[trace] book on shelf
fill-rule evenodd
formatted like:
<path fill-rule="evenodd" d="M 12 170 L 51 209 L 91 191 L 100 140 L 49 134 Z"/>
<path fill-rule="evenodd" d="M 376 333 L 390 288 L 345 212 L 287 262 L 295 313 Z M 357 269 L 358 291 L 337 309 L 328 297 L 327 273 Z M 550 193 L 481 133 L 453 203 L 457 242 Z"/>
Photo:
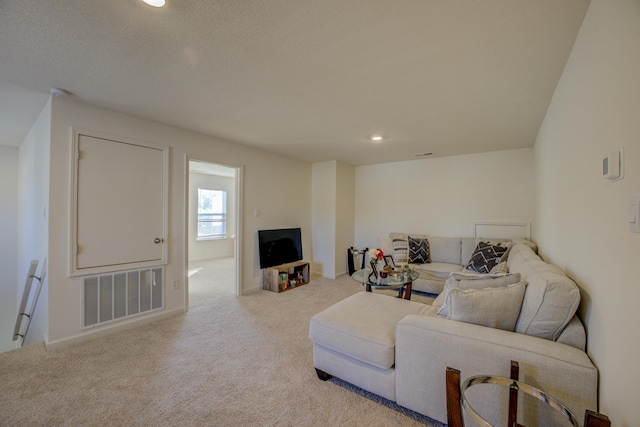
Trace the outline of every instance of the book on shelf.
<path fill-rule="evenodd" d="M 286 273 L 280 273 L 279 278 L 279 290 L 281 291 L 286 289 L 288 285 L 288 274 Z"/>

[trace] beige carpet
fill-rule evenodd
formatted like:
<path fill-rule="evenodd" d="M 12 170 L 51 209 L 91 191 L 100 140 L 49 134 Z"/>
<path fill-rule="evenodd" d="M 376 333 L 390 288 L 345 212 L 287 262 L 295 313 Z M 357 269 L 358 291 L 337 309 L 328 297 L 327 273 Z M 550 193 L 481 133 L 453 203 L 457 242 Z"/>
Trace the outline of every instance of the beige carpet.
<path fill-rule="evenodd" d="M 337 280 L 317 279 L 308 284 L 280 294 L 263 291 L 238 298 L 234 296 L 232 267 L 229 260 L 194 267 L 191 271 L 191 307 L 188 313 L 84 343 L 49 351 L 39 344 L 0 354 L 0 426 L 64 425 L 75 426 L 113 425 L 142 426 L 219 426 L 364 426 L 423 425 L 420 419 L 351 391 L 333 382 L 323 382 L 317 379 L 312 363 L 312 346 L 308 336 L 308 324 L 311 316 L 333 303 L 362 290 L 362 286 L 347 276 Z M 415 300 L 430 301 L 420 295 Z"/>

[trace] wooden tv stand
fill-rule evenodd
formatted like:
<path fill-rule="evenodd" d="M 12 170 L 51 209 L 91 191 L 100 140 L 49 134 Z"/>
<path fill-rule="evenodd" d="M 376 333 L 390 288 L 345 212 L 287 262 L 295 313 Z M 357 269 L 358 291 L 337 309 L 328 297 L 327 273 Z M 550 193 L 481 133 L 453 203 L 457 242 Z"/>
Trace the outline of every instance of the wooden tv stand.
<path fill-rule="evenodd" d="M 263 289 L 278 292 L 282 292 L 309 283 L 309 263 L 304 261 L 299 261 L 280 265 L 266 268 L 263 271 Z M 295 286 L 292 286 L 293 280 L 295 280 Z"/>

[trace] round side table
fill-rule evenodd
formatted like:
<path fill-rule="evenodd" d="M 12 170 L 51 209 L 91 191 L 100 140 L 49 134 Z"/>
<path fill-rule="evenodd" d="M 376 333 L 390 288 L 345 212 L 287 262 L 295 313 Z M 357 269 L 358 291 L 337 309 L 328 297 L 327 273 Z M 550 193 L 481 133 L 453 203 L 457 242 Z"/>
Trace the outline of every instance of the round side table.
<path fill-rule="evenodd" d="M 507 387 L 518 392 L 522 392 L 534 397 L 548 405 L 562 414 L 563 419 L 567 420 L 573 427 L 581 427 L 575 417 L 568 408 L 567 408 L 557 399 L 543 391 L 520 381 L 498 376 L 479 375 L 468 378 L 461 386 L 461 403 L 463 408 L 478 426 L 485 427 L 494 427 L 480 415 L 470 404 L 465 396 L 465 392 L 471 387 L 478 384 L 492 384 Z"/>

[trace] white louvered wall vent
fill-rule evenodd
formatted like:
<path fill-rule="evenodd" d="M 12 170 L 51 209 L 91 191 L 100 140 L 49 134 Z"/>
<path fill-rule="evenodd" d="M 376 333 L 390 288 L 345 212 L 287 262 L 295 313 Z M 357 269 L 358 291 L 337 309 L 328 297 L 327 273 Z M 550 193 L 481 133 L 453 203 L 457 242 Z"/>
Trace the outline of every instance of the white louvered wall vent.
<path fill-rule="evenodd" d="M 83 299 L 84 303 L 83 318 L 83 327 L 90 327 L 118 320 L 151 311 L 163 308 L 163 267 L 105 274 L 83 278 Z"/>

